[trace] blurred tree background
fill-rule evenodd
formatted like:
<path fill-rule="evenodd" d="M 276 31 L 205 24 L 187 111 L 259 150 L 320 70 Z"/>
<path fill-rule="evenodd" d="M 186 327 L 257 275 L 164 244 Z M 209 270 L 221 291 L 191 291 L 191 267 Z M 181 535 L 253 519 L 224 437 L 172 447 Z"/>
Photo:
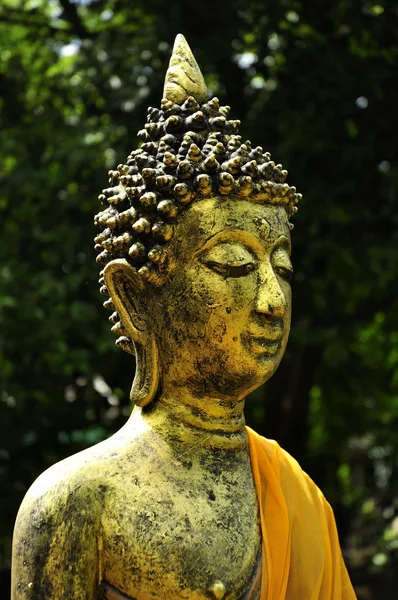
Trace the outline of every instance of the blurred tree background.
<path fill-rule="evenodd" d="M 1 490 L 0 567 L 3 573 L 1 598 L 7 598 L 12 527 L 21 498 L 39 473 L 56 461 L 105 438 L 123 424 L 130 411 L 128 395 L 133 373 L 132 359 L 115 348 L 98 289 L 98 271 L 93 252 L 93 214 L 99 210 L 98 194 L 107 184 L 107 170 L 120 163 L 137 144 L 136 133 L 144 124 L 147 105 L 158 106 L 173 40 L 178 31 L 185 34 L 204 73 L 210 91 L 232 107 L 232 118 L 242 118 L 242 135 L 263 146 L 290 171 L 289 180 L 305 195 L 293 231 L 295 272 L 293 328 L 288 352 L 276 376 L 247 402 L 247 421 L 260 433 L 276 439 L 301 462 L 333 504 L 348 565 L 360 600 L 395 599 L 398 559 L 398 484 L 397 461 L 398 429 L 398 166 L 396 153 L 398 130 L 398 4 L 387 0 L 286 0 L 210 2 L 161 0 L 1 0 L 0 15 L 0 486 Z"/>

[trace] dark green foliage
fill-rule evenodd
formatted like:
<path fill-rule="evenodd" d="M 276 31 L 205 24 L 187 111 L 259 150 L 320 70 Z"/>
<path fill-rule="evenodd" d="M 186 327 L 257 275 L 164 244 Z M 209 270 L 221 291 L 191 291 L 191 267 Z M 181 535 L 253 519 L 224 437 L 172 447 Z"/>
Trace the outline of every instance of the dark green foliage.
<path fill-rule="evenodd" d="M 398 175 L 397 152 L 398 116 L 398 8 L 395 2 L 277 0 L 221 3 L 106 0 L 73 2 L 66 0 L 2 0 L 0 11 L 0 405 L 1 569 L 9 564 L 10 538 L 17 507 L 30 483 L 50 464 L 107 436 L 123 423 L 129 411 L 128 393 L 133 373 L 132 358 L 115 348 L 98 292 L 98 270 L 92 245 L 98 193 L 107 185 L 107 171 L 122 162 L 137 143 L 136 132 L 144 126 L 147 105 L 158 106 L 172 42 L 178 31 L 187 37 L 212 92 L 233 109 L 230 117 L 242 119 L 241 134 L 265 149 L 289 170 L 289 178 L 304 196 L 293 230 L 295 271 L 293 328 L 287 356 L 266 390 L 260 390 L 247 402 L 248 422 L 261 433 L 273 437 L 296 456 L 334 504 L 355 580 L 362 587 L 381 577 L 385 585 L 397 564 L 398 532 L 398 480 L 397 471 L 398 419 Z M 393 598 L 380 589 L 375 598 Z"/>

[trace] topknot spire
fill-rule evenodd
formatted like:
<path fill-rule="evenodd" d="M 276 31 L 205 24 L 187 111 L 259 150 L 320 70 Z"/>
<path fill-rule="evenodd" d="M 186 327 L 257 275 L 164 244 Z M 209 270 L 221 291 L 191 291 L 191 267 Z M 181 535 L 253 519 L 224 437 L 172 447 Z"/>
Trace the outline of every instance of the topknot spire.
<path fill-rule="evenodd" d="M 168 69 L 166 74 L 163 94 L 163 98 L 170 101 L 181 105 L 189 96 L 193 96 L 200 105 L 207 100 L 208 93 L 206 85 L 202 74 L 194 56 L 185 38 L 182 34 L 178 34 L 176 37 Z"/>

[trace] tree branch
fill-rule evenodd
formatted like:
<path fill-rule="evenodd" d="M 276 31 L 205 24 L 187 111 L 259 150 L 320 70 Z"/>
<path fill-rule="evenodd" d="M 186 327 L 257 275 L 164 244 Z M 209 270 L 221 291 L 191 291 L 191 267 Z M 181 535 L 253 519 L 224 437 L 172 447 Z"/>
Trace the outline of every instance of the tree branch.
<path fill-rule="evenodd" d="M 81 20 L 77 11 L 77 4 L 72 4 L 67 0 L 59 0 L 61 5 L 63 9 L 63 16 L 65 20 L 69 22 L 78 37 L 82 39 L 92 37 L 83 24 Z"/>

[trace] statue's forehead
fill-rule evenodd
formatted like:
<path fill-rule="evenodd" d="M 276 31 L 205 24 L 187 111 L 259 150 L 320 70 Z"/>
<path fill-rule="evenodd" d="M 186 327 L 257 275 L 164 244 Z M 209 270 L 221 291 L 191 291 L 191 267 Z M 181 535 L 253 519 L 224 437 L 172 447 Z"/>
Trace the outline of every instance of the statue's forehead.
<path fill-rule="evenodd" d="M 244 200 L 214 198 L 201 201 L 195 204 L 190 208 L 185 220 L 191 236 L 201 238 L 214 235 L 222 231 L 235 230 L 240 230 L 255 234 L 265 241 L 272 241 L 284 233 L 290 237 L 286 212 L 283 207 L 262 204 Z"/>

